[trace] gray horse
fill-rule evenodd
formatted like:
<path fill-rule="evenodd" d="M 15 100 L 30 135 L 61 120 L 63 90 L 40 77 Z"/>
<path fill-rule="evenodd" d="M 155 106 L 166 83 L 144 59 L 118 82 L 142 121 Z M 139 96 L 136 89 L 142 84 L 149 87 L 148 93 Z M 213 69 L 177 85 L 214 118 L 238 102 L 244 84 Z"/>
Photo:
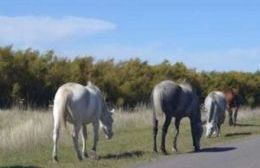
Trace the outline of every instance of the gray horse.
<path fill-rule="evenodd" d="M 168 154 L 165 148 L 165 140 L 168 128 L 173 117 L 175 118 L 175 125 L 176 131 L 173 144 L 173 149 L 177 152 L 177 140 L 179 133 L 179 128 L 180 122 L 183 117 L 189 117 L 190 121 L 193 142 L 194 150 L 196 151 L 200 150 L 200 140 L 203 130 L 199 105 L 199 101 L 197 95 L 189 84 L 177 84 L 172 81 L 167 80 L 163 81 L 155 86 L 152 93 L 153 115 L 153 138 L 154 144 L 153 148 L 154 152 L 157 152 L 157 142 L 156 142 L 158 130 L 158 123 L 157 114 L 162 111 L 165 115 L 165 119 L 162 130 L 161 150 L 164 154 Z"/>

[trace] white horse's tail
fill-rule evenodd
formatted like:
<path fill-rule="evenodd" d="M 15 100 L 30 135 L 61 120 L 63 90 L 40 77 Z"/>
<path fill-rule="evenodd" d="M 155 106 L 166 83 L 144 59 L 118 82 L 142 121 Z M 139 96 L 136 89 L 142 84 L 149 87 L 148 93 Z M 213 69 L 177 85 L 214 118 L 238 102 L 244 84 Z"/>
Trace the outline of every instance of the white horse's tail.
<path fill-rule="evenodd" d="M 216 107 L 214 100 L 215 100 L 214 92 L 213 94 L 210 98 L 210 100 L 208 100 L 209 102 L 208 101 L 206 106 L 208 115 L 207 122 L 209 122 L 213 120 L 214 120 L 215 115 L 215 111 Z"/>
<path fill-rule="evenodd" d="M 161 96 L 160 92 L 159 91 L 155 88 L 152 93 L 151 97 L 152 107 L 153 117 L 152 115 L 153 131 L 153 151 L 156 152 L 157 152 L 157 137 L 159 121 L 157 117 L 157 114 L 162 114 Z"/>
<path fill-rule="evenodd" d="M 160 91 L 159 91 L 155 88 L 152 93 L 151 100 L 152 98 L 152 110 L 153 114 L 152 118 L 153 122 L 153 128 L 154 134 L 157 134 L 158 130 L 158 126 L 159 122 L 158 116 L 162 115 L 163 114 L 162 107 L 162 99 Z"/>
<path fill-rule="evenodd" d="M 161 96 L 160 92 L 158 92 L 155 88 L 152 94 L 152 103 L 153 113 L 153 117 L 156 121 L 157 119 L 158 121 L 157 114 L 162 114 L 162 107 L 161 100 Z"/>
<path fill-rule="evenodd" d="M 68 90 L 59 90 L 61 91 L 57 93 L 55 97 L 53 110 L 54 124 L 59 127 L 62 125 L 66 128 L 66 118 L 68 110 L 68 101 L 70 93 Z"/>
<path fill-rule="evenodd" d="M 66 121 L 67 109 L 67 105 L 70 93 L 70 91 L 65 89 L 61 87 L 57 92 L 54 99 L 53 114 L 54 123 L 53 136 L 53 141 L 54 143 L 52 156 L 55 161 L 58 161 L 57 152 L 57 144 L 59 136 L 60 128 L 63 123 L 64 128 L 66 128 Z"/>

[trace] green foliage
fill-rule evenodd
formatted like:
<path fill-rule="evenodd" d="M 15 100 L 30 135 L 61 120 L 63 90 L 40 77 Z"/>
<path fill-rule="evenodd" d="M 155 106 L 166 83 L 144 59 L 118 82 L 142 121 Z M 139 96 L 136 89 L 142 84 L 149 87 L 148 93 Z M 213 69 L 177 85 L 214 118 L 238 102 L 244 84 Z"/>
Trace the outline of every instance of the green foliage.
<path fill-rule="evenodd" d="M 12 88 L 12 93 L 11 97 L 14 99 L 19 99 L 21 96 L 21 86 L 17 83 L 15 83 Z"/>
<path fill-rule="evenodd" d="M 115 105 L 129 107 L 133 107 L 138 103 L 148 103 L 150 100 L 150 95 L 154 85 L 163 80 L 173 80 L 179 82 L 185 81 L 191 83 L 196 90 L 201 100 L 212 90 L 223 90 L 227 88 L 237 88 L 242 96 L 245 105 L 254 106 L 260 105 L 260 75 L 259 71 L 253 73 L 237 72 L 233 71 L 229 72 L 198 72 L 194 69 L 190 69 L 180 62 L 173 64 L 166 60 L 159 64 L 155 65 L 151 65 L 137 58 L 126 61 L 116 62 L 113 59 L 109 60 L 96 60 L 91 56 L 78 57 L 74 59 L 68 59 L 57 57 L 53 51 L 49 51 L 45 53 L 41 53 L 31 49 L 14 51 L 10 45 L 6 47 L 0 47 L 0 88 L 1 92 L 0 99 L 0 107 L 8 107 L 19 99 L 24 99 L 26 104 L 31 106 L 42 107 L 47 106 L 52 101 L 57 88 L 66 82 L 77 82 L 85 85 L 90 80 L 100 87 L 104 94 L 107 101 Z"/>

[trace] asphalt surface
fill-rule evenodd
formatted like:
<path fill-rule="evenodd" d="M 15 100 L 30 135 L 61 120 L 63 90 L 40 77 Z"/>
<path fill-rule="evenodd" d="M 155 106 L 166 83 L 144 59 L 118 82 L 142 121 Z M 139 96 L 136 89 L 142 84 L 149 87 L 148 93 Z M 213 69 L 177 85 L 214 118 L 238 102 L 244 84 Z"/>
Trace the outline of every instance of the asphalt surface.
<path fill-rule="evenodd" d="M 170 158 L 172 157 L 163 158 L 162 160 L 154 161 L 144 165 L 139 166 L 136 168 L 260 168 L 260 137 L 251 137 L 246 140 L 243 140 L 239 142 L 227 143 L 222 145 L 218 145 L 214 147 L 202 149 L 202 151 L 198 153 L 181 154 L 177 156 Z"/>

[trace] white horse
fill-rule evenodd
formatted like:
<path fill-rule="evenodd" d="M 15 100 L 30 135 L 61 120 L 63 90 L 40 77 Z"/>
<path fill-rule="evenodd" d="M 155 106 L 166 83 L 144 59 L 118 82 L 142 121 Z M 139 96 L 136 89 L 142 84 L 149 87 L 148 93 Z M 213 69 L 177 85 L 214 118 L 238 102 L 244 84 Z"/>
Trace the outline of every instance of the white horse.
<path fill-rule="evenodd" d="M 86 145 L 87 131 L 86 125 L 92 123 L 94 132 L 94 143 L 92 149 L 94 153 L 95 157 L 97 157 L 96 152 L 96 148 L 99 137 L 99 126 L 101 126 L 105 134 L 108 139 L 112 138 L 113 134 L 112 129 L 112 125 L 113 121 L 112 116 L 112 112 L 108 111 L 108 110 L 101 92 L 99 89 L 90 82 L 89 81 L 87 86 L 83 86 L 79 84 L 75 83 L 67 83 L 61 86 L 56 93 L 54 100 L 53 115 L 54 120 L 53 139 L 54 144 L 52 156 L 55 161 L 58 161 L 57 150 L 57 144 L 59 136 L 59 132 L 61 124 L 65 124 L 63 125 L 66 126 L 66 121 L 70 122 L 73 126 L 72 137 L 76 153 L 79 160 L 82 160 L 83 156 L 87 157 Z M 82 128 L 82 136 L 83 144 L 82 155 L 78 146 L 78 134 Z"/>
<path fill-rule="evenodd" d="M 209 94 L 205 100 L 205 109 L 207 113 L 206 133 L 206 137 L 211 137 L 211 136 L 214 132 L 218 137 L 220 134 L 221 125 L 222 125 L 225 119 L 226 104 L 225 97 L 224 93 L 223 93 L 219 91 L 214 91 L 210 93 Z"/>

